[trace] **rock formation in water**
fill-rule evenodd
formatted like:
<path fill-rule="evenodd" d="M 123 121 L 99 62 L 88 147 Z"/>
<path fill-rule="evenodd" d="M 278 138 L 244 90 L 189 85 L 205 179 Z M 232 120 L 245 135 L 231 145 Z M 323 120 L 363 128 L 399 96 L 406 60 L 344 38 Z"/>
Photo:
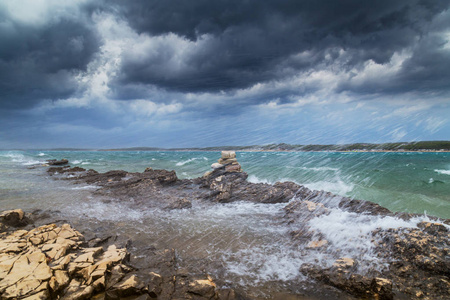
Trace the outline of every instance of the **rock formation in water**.
<path fill-rule="evenodd" d="M 119 170 L 101 173 L 76 167 L 50 167 L 47 172 L 56 179 L 72 180 L 77 184 L 85 184 L 94 185 L 98 187 L 92 194 L 109 201 L 119 201 L 140 209 L 154 208 L 169 209 L 191 209 L 196 202 L 211 204 L 238 201 L 247 201 L 259 203 L 286 203 L 283 220 L 278 220 L 291 230 L 292 241 L 298 245 L 299 251 L 317 251 L 335 258 L 335 262 L 330 267 L 319 264 L 304 264 L 300 271 L 318 284 L 329 286 L 359 299 L 446 299 L 450 293 L 450 273 L 449 220 L 440 220 L 429 217 L 430 222 L 422 222 L 415 228 L 378 229 L 369 233 L 370 247 L 385 267 L 373 266 L 366 261 L 353 257 L 340 256 L 333 242 L 310 227 L 310 220 L 327 216 L 338 209 L 355 216 L 365 216 L 375 218 L 394 218 L 408 220 L 418 216 L 401 213 L 393 213 L 375 203 L 343 197 L 322 191 L 314 191 L 292 182 L 278 182 L 274 184 L 252 183 L 247 181 L 247 173 L 243 172 L 233 152 L 222 152 L 222 156 L 218 163 L 212 165 L 213 170 L 200 178 L 179 180 L 174 171 L 147 169 L 142 173 L 131 173 Z M 153 261 L 168 261 L 169 270 L 160 273 L 162 282 L 168 284 L 176 292 L 185 293 L 194 299 L 201 294 L 205 297 L 223 299 L 231 299 L 222 297 L 208 277 L 201 279 L 196 283 L 190 279 L 192 274 L 184 272 L 184 276 L 179 275 L 172 261 L 176 259 L 172 250 L 167 250 Z M 31 236 L 28 231 L 21 236 L 1 237 L 5 240 L 18 240 L 16 250 L 22 254 L 22 247 L 36 247 L 28 241 Z M 139 290 L 150 295 L 150 283 L 160 277 L 147 274 L 141 280 L 147 288 Z M 89 276 L 82 277 L 84 273 L 76 276 L 80 286 L 88 287 Z M 84 251 L 78 243 L 72 259 L 76 259 Z M 10 219 L 13 225 L 20 223 L 20 212 Z M 110 287 L 116 287 L 118 283 L 108 284 L 105 276 L 106 296 Z M 139 266 L 139 269 L 150 270 L 147 266 Z M 168 279 L 172 275 L 176 277 L 172 282 Z M 94 255 L 93 266 L 98 261 Z M 177 287 L 180 284 L 186 288 Z"/>
<path fill-rule="evenodd" d="M 50 159 L 52 160 L 47 160 L 47 164 L 50 165 L 65 165 L 69 163 L 70 162 L 66 159 L 57 160 L 55 159 Z"/>

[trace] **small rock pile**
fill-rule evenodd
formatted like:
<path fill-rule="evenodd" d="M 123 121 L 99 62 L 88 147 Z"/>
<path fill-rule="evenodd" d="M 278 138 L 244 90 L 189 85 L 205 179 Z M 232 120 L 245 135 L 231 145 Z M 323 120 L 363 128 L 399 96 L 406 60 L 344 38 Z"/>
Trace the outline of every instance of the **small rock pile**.
<path fill-rule="evenodd" d="M 221 157 L 218 161 L 218 163 L 215 163 L 210 166 L 214 169 L 218 169 L 224 167 L 226 172 L 242 172 L 241 166 L 238 162 L 236 158 L 236 154 L 235 151 L 222 151 L 221 153 Z"/>

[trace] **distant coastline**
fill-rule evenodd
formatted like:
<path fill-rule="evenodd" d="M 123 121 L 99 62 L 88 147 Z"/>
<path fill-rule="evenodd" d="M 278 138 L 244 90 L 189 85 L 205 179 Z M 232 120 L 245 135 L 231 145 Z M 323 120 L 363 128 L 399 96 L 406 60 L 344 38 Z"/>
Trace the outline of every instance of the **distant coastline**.
<path fill-rule="evenodd" d="M 375 144 L 373 143 L 334 144 L 323 145 L 319 144 L 300 145 L 281 143 L 277 144 L 238 146 L 225 146 L 203 147 L 170 148 L 154 147 L 138 147 L 116 148 L 107 149 L 83 148 L 58 148 L 36 149 L 0 149 L 1 150 L 25 150 L 70 151 L 215 151 L 230 150 L 242 152 L 382 152 L 380 153 L 389 152 L 450 152 L 450 141 L 422 141 L 418 142 L 408 142 L 386 143 Z"/>
<path fill-rule="evenodd" d="M 321 145 L 317 144 L 303 145 L 294 145 L 285 143 L 264 145 L 236 146 L 199 147 L 191 148 L 166 148 L 144 147 L 139 147 L 112 149 L 103 149 L 98 151 L 213 151 L 230 150 L 246 152 L 314 152 L 318 151 L 339 152 L 450 152 L 450 141 L 422 141 L 420 142 L 384 143 L 380 144 L 365 143 L 361 143 L 334 145 Z"/>

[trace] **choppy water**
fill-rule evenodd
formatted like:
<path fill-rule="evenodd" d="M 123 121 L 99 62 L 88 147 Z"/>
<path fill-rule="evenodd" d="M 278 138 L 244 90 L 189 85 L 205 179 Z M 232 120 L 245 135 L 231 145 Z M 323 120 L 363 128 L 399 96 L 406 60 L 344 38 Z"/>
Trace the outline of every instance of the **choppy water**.
<path fill-rule="evenodd" d="M 293 181 L 313 189 L 329 191 L 341 195 L 376 202 L 394 211 L 424 213 L 450 219 L 450 153 L 357 153 L 311 152 L 290 153 L 284 152 L 242 152 L 237 154 L 240 163 L 249 176 L 249 181 L 273 183 L 277 181 Z M 0 177 L 1 205 L 6 206 L 9 200 L 29 194 L 33 194 L 34 189 L 44 189 L 49 182 L 44 180 L 43 187 L 35 175 L 42 174 L 41 170 L 27 170 L 26 167 L 53 158 L 65 158 L 70 159 L 71 165 L 94 169 L 100 172 L 116 169 L 121 169 L 133 172 L 141 172 L 147 167 L 175 170 L 179 178 L 192 178 L 200 176 L 210 169 L 210 165 L 221 155 L 217 152 L 148 152 L 52 151 L 0 151 Z"/>
<path fill-rule="evenodd" d="M 121 169 L 133 172 L 141 172 L 147 168 L 175 170 L 179 178 L 192 178 L 200 176 L 220 157 L 220 152 L 166 152 L 0 151 L 0 210 L 19 208 L 29 211 L 34 209 L 57 210 L 77 226 L 102 234 L 106 231 L 131 238 L 138 254 L 134 259 L 139 260 L 139 247 L 152 245 L 158 248 L 176 248 L 182 261 L 189 265 L 198 267 L 203 266 L 210 272 L 227 282 L 247 287 L 258 286 L 258 296 L 266 296 L 285 291 L 298 292 L 289 285 L 303 279 L 299 269 L 302 264 L 311 262 L 325 266 L 331 265 L 338 257 L 352 257 L 358 259 L 362 270 L 374 264 L 383 267 L 383 262 L 377 260 L 369 233 L 376 228 L 413 227 L 426 217 L 405 221 L 391 217 L 381 217 L 358 215 L 333 208 L 330 214 L 314 218 L 309 222 L 309 226 L 324 236 L 332 246 L 330 251 L 309 250 L 301 248 L 290 240 L 289 232 L 293 229 L 282 222 L 284 204 L 258 204 L 241 202 L 209 205 L 193 202 L 193 208 L 188 210 L 170 211 L 137 209 L 115 201 L 105 203 L 92 196 L 90 191 L 95 190 L 96 186 L 76 185 L 67 181 L 56 181 L 48 177 L 44 168 L 28 168 L 54 158 L 68 158 L 72 165 L 102 172 L 115 169 Z M 285 152 L 238 152 L 237 157 L 250 181 L 271 183 L 290 180 L 314 189 L 330 191 L 344 196 L 373 201 L 394 211 L 425 213 L 443 218 L 450 218 L 450 153 L 338 153 L 316 152 L 289 153 Z"/>

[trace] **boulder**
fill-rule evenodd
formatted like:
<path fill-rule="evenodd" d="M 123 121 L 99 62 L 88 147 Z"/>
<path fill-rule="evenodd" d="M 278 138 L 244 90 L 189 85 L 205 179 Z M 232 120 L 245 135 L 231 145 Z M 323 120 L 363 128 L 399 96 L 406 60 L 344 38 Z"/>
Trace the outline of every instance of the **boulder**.
<path fill-rule="evenodd" d="M 228 172 L 241 172 L 241 166 L 238 164 L 230 164 L 232 165 L 227 165 L 225 166 L 225 170 Z"/>
<path fill-rule="evenodd" d="M 150 272 L 148 275 L 148 282 L 149 280 L 148 289 L 149 294 L 152 298 L 156 298 L 161 294 L 162 290 L 162 287 L 163 279 L 161 275 L 154 272 Z"/>
<path fill-rule="evenodd" d="M 0 215 L 0 223 L 2 223 L 5 225 L 15 227 L 21 227 L 25 226 L 29 224 L 29 220 L 25 215 L 22 209 L 14 209 L 16 210 L 11 210 L 2 212 Z"/>
<path fill-rule="evenodd" d="M 224 159 L 232 159 L 236 158 L 236 154 L 235 151 L 222 151 L 221 154 L 221 158 Z"/>
<path fill-rule="evenodd" d="M 188 292 L 205 298 L 208 299 L 212 298 L 215 294 L 216 285 L 212 280 L 206 279 L 208 280 L 196 280 L 192 282 L 190 282 L 188 288 Z"/>
<path fill-rule="evenodd" d="M 218 169 L 223 167 L 225 165 L 218 163 L 213 163 L 211 166 L 212 169 Z"/>
<path fill-rule="evenodd" d="M 57 160 L 55 159 L 50 159 L 52 160 L 47 160 L 47 164 L 50 165 L 63 165 L 68 164 L 69 161 L 66 159 Z"/>
<path fill-rule="evenodd" d="M 237 159 L 235 158 L 222 158 L 218 160 L 218 163 L 223 165 L 235 163 L 235 164 L 237 163 Z"/>
<path fill-rule="evenodd" d="M 114 285 L 106 291 L 108 297 L 114 299 L 133 296 L 141 295 L 147 291 L 146 286 L 135 274 L 128 274 L 119 282 Z"/>
<path fill-rule="evenodd" d="M 182 198 L 180 199 L 176 199 L 176 200 L 171 202 L 166 208 L 171 210 L 176 209 L 185 209 L 190 208 L 192 207 L 192 203 L 188 200 L 186 198 Z"/>

